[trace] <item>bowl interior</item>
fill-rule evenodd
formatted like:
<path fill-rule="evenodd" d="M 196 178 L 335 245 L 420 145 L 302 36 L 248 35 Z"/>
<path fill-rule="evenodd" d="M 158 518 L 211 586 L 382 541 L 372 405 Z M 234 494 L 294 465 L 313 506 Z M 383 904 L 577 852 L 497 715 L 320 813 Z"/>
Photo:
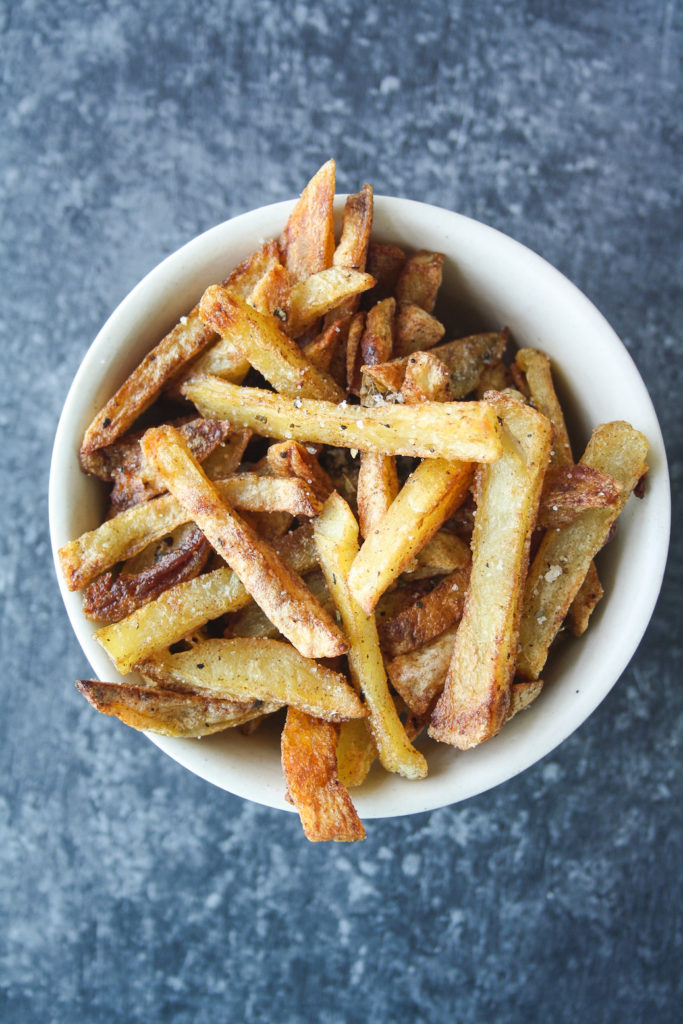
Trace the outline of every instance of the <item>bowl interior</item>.
<path fill-rule="evenodd" d="M 616 682 L 639 644 L 659 594 L 668 547 L 670 504 L 666 459 L 660 429 L 647 390 L 623 344 L 595 307 L 569 281 L 536 254 L 493 229 L 451 212 L 408 200 L 376 196 L 373 238 L 413 248 L 435 249 L 446 254 L 441 311 L 452 338 L 475 329 L 510 327 L 516 344 L 540 348 L 553 360 L 578 459 L 594 425 L 614 419 L 626 419 L 647 436 L 650 443 L 648 486 L 644 501 L 631 500 L 621 517 L 616 537 L 597 558 L 606 593 L 586 634 L 578 640 L 562 636 L 551 653 L 541 697 L 493 739 L 466 754 L 424 738 L 418 742 L 428 757 L 430 776 L 413 783 L 375 768 L 353 798 L 362 818 L 413 813 L 451 804 L 486 790 L 517 774 L 553 749 L 586 719 Z M 85 355 L 68 395 L 55 439 L 50 478 L 50 528 L 58 578 L 69 618 L 91 667 L 101 680 L 119 679 L 106 654 L 92 638 L 93 627 L 81 613 L 81 596 L 65 589 L 55 554 L 60 545 L 100 523 L 105 499 L 100 482 L 81 473 L 76 453 L 88 422 L 142 357 L 198 299 L 206 286 L 222 279 L 264 239 L 279 235 L 293 202 L 265 207 L 221 224 L 188 243 L 149 273 L 112 314 Z M 235 730 L 194 741 L 148 735 L 158 747 L 199 776 L 237 795 L 277 808 L 292 809 L 285 801 L 276 727 L 264 727 L 248 738 Z M 338 214 L 345 197 L 336 198 Z"/>

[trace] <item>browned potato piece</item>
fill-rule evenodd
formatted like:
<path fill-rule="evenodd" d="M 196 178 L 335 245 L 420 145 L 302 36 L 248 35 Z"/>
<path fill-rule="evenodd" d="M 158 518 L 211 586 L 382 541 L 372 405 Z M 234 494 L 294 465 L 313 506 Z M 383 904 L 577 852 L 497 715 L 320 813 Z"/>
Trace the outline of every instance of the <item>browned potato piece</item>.
<path fill-rule="evenodd" d="M 336 381 L 333 369 L 333 365 L 336 356 L 341 346 L 346 343 L 350 322 L 349 318 L 333 319 L 329 326 L 325 327 L 315 338 L 302 347 L 303 354 L 319 369 L 327 373 L 331 373 Z"/>
<path fill-rule="evenodd" d="M 431 711 L 436 699 L 443 689 L 454 647 L 457 625 L 443 632 L 436 638 L 422 646 L 396 657 L 387 663 L 387 673 L 394 688 L 415 715 L 424 715 Z"/>
<path fill-rule="evenodd" d="M 257 700 L 239 701 L 191 693 L 178 693 L 167 690 L 143 687 L 126 683 L 103 683 L 96 680 L 79 680 L 75 686 L 91 705 L 102 713 L 114 716 L 135 729 L 149 731 L 169 736 L 190 738 L 209 735 L 243 723 L 274 709 Z"/>
<path fill-rule="evenodd" d="M 265 316 L 250 307 L 246 302 L 220 286 L 212 286 L 204 294 L 200 303 L 200 313 L 205 322 L 210 323 L 213 329 L 236 345 L 253 366 L 280 392 L 289 398 L 320 398 L 335 402 L 341 401 L 344 395 L 333 379 L 310 362 L 296 343 L 281 330 L 275 317 Z"/>
<path fill-rule="evenodd" d="M 531 537 L 535 523 L 543 480 L 550 456 L 551 426 L 546 418 L 523 403 L 503 394 L 492 392 L 487 397 L 503 424 L 503 453 L 497 462 L 479 469 L 475 490 L 478 497 L 472 545 L 473 556 L 470 585 L 443 692 L 432 714 L 430 732 L 431 737 L 464 749 L 475 746 L 499 731 L 508 715 L 519 631 L 519 622 Z"/>
<path fill-rule="evenodd" d="M 363 362 L 368 365 L 374 365 L 385 362 L 391 358 L 394 344 L 394 327 L 396 304 L 394 298 L 388 298 L 379 302 L 368 311 L 366 315 L 364 331 L 361 340 L 361 353 Z"/>
<path fill-rule="evenodd" d="M 396 245 L 371 241 L 369 245 L 366 267 L 367 271 L 376 279 L 377 283 L 371 294 L 372 301 L 377 301 L 394 293 L 399 276 L 407 260 L 406 253 Z"/>
<path fill-rule="evenodd" d="M 280 239 L 280 251 L 292 285 L 332 265 L 335 244 L 333 206 L 335 190 L 336 165 L 334 160 L 328 160 L 316 173 L 307 184 L 290 216 Z"/>
<path fill-rule="evenodd" d="M 551 460 L 552 465 L 570 464 L 574 462 L 564 416 L 554 388 L 549 358 L 537 350 L 530 348 L 522 348 L 516 354 L 515 363 L 524 372 L 533 405 L 548 418 L 552 425 L 554 433 Z"/>
<path fill-rule="evenodd" d="M 279 263 L 270 268 L 257 283 L 247 297 L 247 301 L 257 312 L 267 316 L 274 316 L 283 323 L 287 323 L 290 313 L 290 287 L 289 276 L 285 268 Z"/>
<path fill-rule="evenodd" d="M 647 441 L 643 435 L 626 422 L 617 421 L 596 427 L 580 462 L 615 477 L 622 487 L 618 502 L 612 506 L 586 511 L 567 527 L 546 532 L 533 561 L 526 584 L 520 634 L 518 673 L 523 679 L 537 679 L 544 665 L 550 645 L 559 630 L 595 556 L 607 539 L 611 529 L 632 491 L 646 470 Z"/>
<path fill-rule="evenodd" d="M 371 288 L 375 282 L 371 275 L 346 267 L 332 267 L 311 276 L 293 286 L 290 295 L 290 318 L 287 326 L 290 334 L 294 337 L 299 337 L 321 317 L 330 312 L 336 317 L 336 311 L 339 305 Z"/>
<path fill-rule="evenodd" d="M 489 462 L 499 457 L 501 447 L 497 418 L 487 402 L 426 403 L 413 407 L 388 405 L 378 408 L 362 408 L 306 399 L 290 400 L 263 389 L 238 387 L 217 378 L 200 377 L 189 380 L 183 387 L 183 392 L 205 415 L 228 419 L 236 426 L 248 427 L 263 436 L 281 439 L 294 439 L 302 443 L 321 443 L 339 447 L 390 454 L 400 454 L 423 458 Z"/>
<path fill-rule="evenodd" d="M 305 657 L 331 657 L 345 652 L 348 645 L 343 635 L 313 597 L 301 579 L 278 556 L 272 546 L 258 537 L 230 508 L 214 485 L 209 481 L 177 432 L 172 427 L 164 426 L 148 431 L 142 442 L 145 456 L 165 479 L 171 492 L 197 524 L 215 549 L 230 565 L 268 617 Z"/>
<path fill-rule="evenodd" d="M 340 724 L 337 746 L 337 767 L 339 781 L 348 788 L 355 788 L 363 783 L 377 757 L 377 750 L 367 724 L 367 719 L 353 719 Z"/>
<path fill-rule="evenodd" d="M 345 377 L 347 389 L 354 394 L 358 394 L 360 390 L 360 367 L 362 362 L 361 347 L 361 341 L 365 326 L 365 313 L 360 312 L 353 315 L 350 322 L 346 341 L 345 356 Z"/>
<path fill-rule="evenodd" d="M 348 792 L 337 777 L 337 731 L 333 725 L 315 718 L 293 708 L 289 708 L 281 739 L 281 754 L 284 775 L 290 799 L 298 811 L 306 837 L 312 842 L 327 841 L 350 842 L 365 839 L 365 830 L 356 812 Z"/>
<path fill-rule="evenodd" d="M 334 490 L 334 486 L 328 475 L 321 467 L 316 456 L 297 442 L 289 440 L 273 444 L 269 446 L 266 457 L 268 465 L 276 475 L 293 476 L 301 479 L 309 486 L 318 500 L 324 502 Z"/>
<path fill-rule="evenodd" d="M 418 352 L 409 357 L 405 371 L 405 375 L 401 387 L 401 393 L 406 404 L 414 405 L 427 401 L 449 401 L 451 397 L 450 378 L 450 372 L 447 366 L 432 352 Z"/>
<path fill-rule="evenodd" d="M 514 682 L 511 688 L 511 699 L 506 721 L 509 721 L 519 712 L 527 709 L 540 694 L 543 686 L 543 680 L 535 680 L 527 682 Z"/>
<path fill-rule="evenodd" d="M 469 579 L 469 564 L 446 576 L 429 592 L 420 597 L 407 607 L 383 619 L 378 627 L 381 647 L 392 658 L 424 645 L 454 625 L 461 618 Z"/>
<path fill-rule="evenodd" d="M 359 193 L 347 196 L 342 222 L 341 236 L 333 257 L 333 266 L 338 267 L 348 267 L 358 271 L 365 271 L 368 247 L 373 218 L 373 186 L 365 183 Z M 326 325 L 335 319 L 355 313 L 358 307 L 359 293 L 342 301 L 338 306 L 327 313 L 325 321 Z"/>
<path fill-rule="evenodd" d="M 424 251 L 419 251 L 410 257 L 399 275 L 396 287 L 396 297 L 400 303 L 413 303 L 429 313 L 433 311 L 438 291 L 442 281 L 442 269 L 445 256 L 440 253 Z"/>
<path fill-rule="evenodd" d="M 596 606 L 604 595 L 604 590 L 600 580 L 594 563 L 591 564 L 583 582 L 570 606 L 566 622 L 571 633 L 575 636 L 581 636 L 587 629 L 590 617 Z"/>
<path fill-rule="evenodd" d="M 547 529 L 552 529 L 569 524 L 579 515 L 588 509 L 606 507 L 616 504 L 622 489 L 621 484 L 610 476 L 587 465 L 557 464 L 549 467 L 545 477 L 539 508 L 538 525 Z"/>
<path fill-rule="evenodd" d="M 445 331 L 443 324 L 415 303 L 399 303 L 396 321 L 396 342 L 394 352 L 395 356 L 402 357 L 418 351 L 422 351 L 433 348 L 443 338 Z"/>

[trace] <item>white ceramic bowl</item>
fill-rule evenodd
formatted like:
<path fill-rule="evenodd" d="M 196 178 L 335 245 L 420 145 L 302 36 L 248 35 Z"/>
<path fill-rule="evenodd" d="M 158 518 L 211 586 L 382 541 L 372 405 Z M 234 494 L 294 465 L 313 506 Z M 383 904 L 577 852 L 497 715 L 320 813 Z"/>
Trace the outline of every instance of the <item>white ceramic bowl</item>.
<path fill-rule="evenodd" d="M 625 418 L 649 438 L 650 448 L 647 494 L 643 501 L 631 500 L 621 518 L 616 537 L 599 556 L 598 564 L 606 592 L 587 633 L 580 639 L 567 638 L 551 653 L 542 696 L 491 740 L 466 754 L 428 740 L 422 741 L 431 773 L 426 781 L 410 782 L 376 768 L 353 797 L 362 818 L 409 814 L 448 805 L 484 791 L 514 776 L 548 754 L 585 720 L 615 684 L 637 648 L 655 606 L 665 566 L 670 526 L 670 498 L 665 452 L 656 416 L 646 389 L 630 357 L 611 327 L 583 294 L 539 256 L 490 227 L 451 212 L 409 200 L 377 196 L 373 237 L 411 247 L 437 250 L 446 254 L 443 290 L 451 302 L 449 337 L 474 327 L 510 327 L 517 344 L 537 347 L 547 353 L 560 371 L 558 388 L 567 406 L 577 457 L 596 423 Z M 80 472 L 77 454 L 82 435 L 93 415 L 150 348 L 197 301 L 206 286 L 225 277 L 261 240 L 279 235 L 294 202 L 264 207 L 221 224 L 187 243 L 148 274 L 111 315 L 86 354 L 67 397 L 55 440 L 50 479 L 50 521 L 53 550 L 100 522 L 104 499 L 100 483 Z M 265 728 L 246 738 L 237 729 L 198 741 L 149 736 L 157 746 L 194 773 L 232 793 L 266 805 L 291 810 L 284 798 L 277 733 Z M 120 679 L 92 635 L 93 627 L 82 614 L 80 595 L 67 591 L 56 563 L 63 598 L 77 638 L 96 675 L 102 680 Z M 336 209 L 341 212 L 344 197 L 337 197 Z"/>

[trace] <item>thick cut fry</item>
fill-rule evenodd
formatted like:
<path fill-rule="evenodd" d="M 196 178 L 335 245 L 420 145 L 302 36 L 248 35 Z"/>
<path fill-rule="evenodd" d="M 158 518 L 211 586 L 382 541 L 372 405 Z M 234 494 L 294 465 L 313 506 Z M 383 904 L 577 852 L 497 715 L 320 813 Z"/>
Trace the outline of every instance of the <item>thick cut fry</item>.
<path fill-rule="evenodd" d="M 478 500 L 472 545 L 473 557 L 469 589 L 443 692 L 432 714 L 429 733 L 434 738 L 464 749 L 474 746 L 494 735 L 504 724 L 508 713 L 519 631 L 519 622 L 531 537 L 535 523 L 544 475 L 549 461 L 552 430 L 546 418 L 523 403 L 503 394 L 491 392 L 487 398 L 503 422 L 504 451 L 500 459 L 489 467 L 480 469 L 476 489 Z"/>
<path fill-rule="evenodd" d="M 406 404 L 413 405 L 428 401 L 449 401 L 451 397 L 450 378 L 450 372 L 445 364 L 432 352 L 419 352 L 409 357 L 401 387 L 401 394 Z"/>
<path fill-rule="evenodd" d="M 274 316 L 283 323 L 286 323 L 289 317 L 290 305 L 290 287 L 289 276 L 285 268 L 279 263 L 269 269 L 251 291 L 247 299 L 248 304 L 263 315 Z"/>
<path fill-rule="evenodd" d="M 420 251 L 410 257 L 400 273 L 396 286 L 396 296 L 400 303 L 413 303 L 429 313 L 433 311 L 438 291 L 442 281 L 442 270 L 445 257 L 440 253 L 424 251 Z"/>
<path fill-rule="evenodd" d="M 294 337 L 298 337 L 321 317 L 330 312 L 337 316 L 337 307 L 349 299 L 355 297 L 371 288 L 375 282 L 370 275 L 354 269 L 340 266 L 326 269 L 305 279 L 292 287 L 290 295 L 290 314 L 287 326 L 288 332 Z"/>
<path fill-rule="evenodd" d="M 407 737 L 390 694 L 382 659 L 374 616 L 366 614 L 352 597 L 347 575 L 357 553 L 358 525 L 347 503 L 336 492 L 328 499 L 320 516 L 314 523 L 314 536 L 322 569 L 331 595 L 340 613 L 349 644 L 348 661 L 352 681 L 364 696 L 369 725 L 382 765 L 389 771 L 397 772 L 407 778 L 424 778 L 428 772 L 424 756 L 414 748 Z"/>
<path fill-rule="evenodd" d="M 200 528 L 214 548 L 237 574 L 254 599 L 280 631 L 306 657 L 332 657 L 346 652 L 347 644 L 342 634 L 306 588 L 300 577 L 287 567 L 270 544 L 259 538 L 232 510 L 218 490 L 206 476 L 180 436 L 172 427 L 162 426 L 148 431 L 141 442 L 145 456 L 166 481 L 168 488 Z"/>
<path fill-rule="evenodd" d="M 335 188 L 336 165 L 334 160 L 328 160 L 318 171 L 307 184 L 290 216 L 280 239 L 280 249 L 284 263 L 293 284 L 331 266 L 335 247 L 333 204 Z"/>
<path fill-rule="evenodd" d="M 237 700 L 258 700 L 289 705 L 329 721 L 338 721 L 365 716 L 363 705 L 345 677 L 301 655 L 295 648 L 284 642 L 262 638 L 234 638 L 230 639 L 209 639 L 195 645 L 191 650 L 173 654 L 165 653 L 157 655 L 141 664 L 140 670 L 166 688 L 200 692 Z"/>
<path fill-rule="evenodd" d="M 365 183 L 359 193 L 347 196 L 343 215 L 341 236 L 333 257 L 333 266 L 338 267 L 348 267 L 358 271 L 365 271 L 368 247 L 373 217 L 373 186 Z M 359 296 L 355 295 L 345 300 L 327 314 L 326 324 L 337 318 L 355 313 L 358 307 Z"/>
<path fill-rule="evenodd" d="M 344 395 L 333 379 L 311 363 L 296 344 L 279 327 L 276 318 L 260 314 L 245 302 L 219 286 L 213 286 L 204 293 L 199 308 L 202 317 L 213 329 L 236 345 L 254 368 L 272 384 L 275 389 L 290 398 L 319 398 L 335 402 L 341 401 Z"/>
<path fill-rule="evenodd" d="M 188 510 L 171 494 L 166 494 L 127 509 L 63 546 L 59 552 L 63 573 L 69 589 L 78 590 L 90 583 L 95 577 L 118 562 L 130 558 L 193 518 Z M 241 511 L 263 512 L 284 511 L 296 515 L 315 516 L 320 510 L 321 504 L 310 487 L 302 480 L 260 476 L 254 473 L 242 473 L 212 483 L 223 498 Z"/>
<path fill-rule="evenodd" d="M 150 600 L 154 599 L 174 585 L 197 576 L 207 562 L 212 549 L 199 530 L 193 528 L 181 544 L 175 549 L 162 556 L 146 569 L 136 573 L 122 573 L 116 578 L 110 573 L 105 573 L 90 584 L 85 593 L 83 607 L 86 618 L 101 622 L 116 622 Z"/>
<path fill-rule="evenodd" d="M 189 380 L 183 387 L 184 393 L 205 415 L 228 419 L 235 425 L 249 427 L 262 436 L 323 444 L 387 454 L 400 454 L 426 458 L 489 462 L 499 457 L 501 447 L 497 418 L 486 402 L 425 403 L 411 408 L 395 405 L 367 409 L 304 399 L 293 402 L 271 392 L 255 388 L 240 388 L 216 378 L 201 377 Z"/>
<path fill-rule="evenodd" d="M 423 645 L 442 633 L 461 619 L 469 578 L 469 564 L 446 576 L 428 593 L 420 597 L 410 605 L 394 614 L 383 619 L 378 628 L 381 647 L 388 656 L 393 658 Z"/>
<path fill-rule="evenodd" d="M 394 351 L 395 357 L 403 357 L 414 352 L 431 349 L 440 342 L 446 332 L 442 323 L 418 305 L 411 303 L 400 303 L 396 319 L 396 337 Z"/>
<path fill-rule="evenodd" d="M 95 417 L 86 431 L 80 450 L 80 458 L 84 469 L 89 471 L 91 462 L 90 456 L 100 448 L 113 444 L 155 400 L 171 377 L 215 339 L 214 331 L 204 323 L 196 306 L 186 317 L 149 352 Z"/>
<path fill-rule="evenodd" d="M 574 462 L 564 416 L 555 391 L 549 358 L 541 352 L 532 348 L 523 348 L 516 353 L 515 360 L 516 364 L 524 373 L 534 407 L 550 420 L 554 432 L 551 465 L 570 464 Z"/>
<path fill-rule="evenodd" d="M 463 500 L 472 481 L 473 467 L 471 463 L 450 462 L 443 459 L 425 459 L 411 474 L 379 525 L 365 540 L 350 572 L 349 582 L 353 596 L 368 614 L 372 612 L 381 596 Z M 419 406 L 407 411 L 417 412 L 427 406 Z M 449 408 L 439 405 L 435 408 Z"/>
<path fill-rule="evenodd" d="M 176 737 L 191 738 L 205 736 L 245 723 L 258 716 L 275 710 L 281 705 L 267 705 L 258 700 L 238 701 L 192 693 L 178 693 L 163 689 L 147 688 L 125 683 L 102 683 L 96 680 L 79 680 L 75 686 L 91 705 L 102 713 L 114 716 L 133 728 Z"/>
<path fill-rule="evenodd" d="M 155 600 L 149 602 L 118 623 L 103 627 L 93 635 L 108 653 L 120 673 L 126 674 L 138 663 L 154 653 L 179 641 L 212 620 L 228 613 L 240 610 L 251 603 L 251 597 L 232 569 L 223 567 L 171 588 Z M 308 524 L 272 543 L 275 550 L 291 569 L 299 574 L 309 572 L 317 566 L 317 559 L 310 526 Z"/>
<path fill-rule="evenodd" d="M 571 524 L 561 529 L 546 532 L 533 561 L 526 584 L 520 635 L 518 674 L 525 679 L 537 679 L 545 663 L 548 651 L 587 573 L 592 560 L 608 538 L 611 529 L 636 484 L 646 470 L 647 439 L 626 422 L 617 421 L 596 427 L 580 462 L 613 476 L 621 484 L 622 490 L 616 505 L 586 511 Z"/>
<path fill-rule="evenodd" d="M 387 673 L 392 684 L 411 712 L 417 715 L 425 715 L 431 711 L 435 701 L 443 689 L 453 651 L 457 629 L 456 625 L 445 631 L 435 639 L 420 647 L 396 657 L 387 664 Z"/>
<path fill-rule="evenodd" d="M 492 363 L 498 363 L 508 343 L 509 332 L 505 330 L 500 332 L 490 332 L 464 337 L 430 349 L 430 355 L 438 357 L 449 369 L 451 399 L 460 399 L 474 391 L 485 369 Z M 381 391 L 399 392 L 404 379 L 410 356 L 403 357 L 374 367 L 363 367 L 363 374 L 368 376 Z"/>
<path fill-rule="evenodd" d="M 333 725 L 310 716 L 293 708 L 289 708 L 281 739 L 281 754 L 283 771 L 290 799 L 299 813 L 305 836 L 312 842 L 325 841 L 351 842 L 364 839 L 366 834 L 346 788 L 337 778 L 337 730 Z"/>

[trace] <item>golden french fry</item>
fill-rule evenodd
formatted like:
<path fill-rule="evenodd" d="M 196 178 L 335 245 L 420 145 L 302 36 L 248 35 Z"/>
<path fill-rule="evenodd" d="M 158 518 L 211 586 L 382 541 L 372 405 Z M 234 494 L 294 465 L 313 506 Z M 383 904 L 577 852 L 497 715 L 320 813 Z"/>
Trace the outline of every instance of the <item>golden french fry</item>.
<path fill-rule="evenodd" d="M 363 783 L 377 757 L 377 750 L 365 718 L 346 721 L 340 724 L 337 745 L 337 770 L 340 783 L 348 788 L 355 788 Z"/>
<path fill-rule="evenodd" d="M 585 578 L 592 560 L 605 542 L 613 525 L 638 481 L 646 470 L 647 441 L 641 433 L 625 422 L 615 421 L 595 428 L 580 464 L 591 466 L 616 478 L 623 488 L 616 505 L 586 511 L 567 527 L 545 533 L 530 569 L 525 590 L 520 633 L 520 649 L 517 673 L 524 679 L 537 679 L 546 661 L 548 650 Z"/>
<path fill-rule="evenodd" d="M 411 303 L 420 307 L 428 313 L 432 312 L 435 304 L 438 291 L 442 281 L 443 254 L 434 252 L 420 251 L 410 257 L 401 271 L 396 284 L 396 297 L 400 303 Z"/>
<path fill-rule="evenodd" d="M 260 313 L 267 316 L 275 316 L 281 323 L 286 323 L 289 317 L 290 305 L 290 287 L 289 276 L 285 268 L 279 263 L 270 268 L 258 282 L 247 297 L 247 303 Z"/>
<path fill-rule="evenodd" d="M 307 184 L 290 216 L 280 239 L 280 248 L 292 285 L 332 265 L 335 246 L 333 204 L 335 192 L 336 165 L 334 160 L 328 160 L 316 173 Z"/>
<path fill-rule="evenodd" d="M 388 676 L 393 686 L 413 714 L 421 716 L 429 713 L 443 688 L 451 659 L 457 631 L 457 625 L 444 631 L 441 635 L 422 646 L 392 659 L 386 666 Z"/>
<path fill-rule="evenodd" d="M 550 361 L 546 355 L 532 348 L 522 348 L 516 353 L 515 363 L 524 373 L 534 407 L 548 418 L 552 425 L 554 433 L 551 465 L 570 464 L 574 461 L 563 412 L 557 397 L 553 382 Z"/>
<path fill-rule="evenodd" d="M 176 585 L 117 623 L 101 628 L 93 635 L 107 652 L 120 673 L 125 674 L 150 655 L 181 640 L 207 623 L 225 614 L 237 611 L 251 603 L 251 597 L 235 573 L 229 568 L 223 567 Z M 299 575 L 315 568 L 317 561 L 311 528 L 308 524 L 272 543 L 275 551 Z"/>
<path fill-rule="evenodd" d="M 474 472 L 472 464 L 438 459 L 425 459 L 411 474 L 379 525 L 365 540 L 350 571 L 349 584 L 354 598 L 367 613 L 371 613 L 382 595 L 463 500 L 470 486 Z M 407 411 L 417 412 L 427 407 L 423 405 Z M 449 405 L 436 405 L 435 408 L 449 408 Z"/>
<path fill-rule="evenodd" d="M 177 431 L 167 425 L 148 430 L 141 443 L 145 456 L 166 481 L 168 488 L 197 524 L 215 549 L 235 571 L 255 600 L 278 629 L 305 657 L 332 657 L 346 652 L 346 639 L 307 589 L 299 576 L 289 569 L 269 543 L 261 539 L 235 514 L 217 489 L 205 475 Z"/>
<path fill-rule="evenodd" d="M 415 570 L 410 572 L 410 579 L 450 573 L 469 564 L 471 556 L 469 546 L 456 534 L 440 529 L 421 549 L 416 558 L 417 565 Z"/>
<path fill-rule="evenodd" d="M 514 675 L 520 616 L 531 537 L 535 523 L 544 475 L 549 461 L 552 429 L 546 418 L 523 403 L 501 393 L 490 392 L 487 399 L 503 423 L 503 453 L 497 462 L 479 470 L 476 491 L 478 498 L 472 545 L 473 557 L 469 589 L 443 691 L 431 717 L 430 736 L 463 749 L 474 746 L 495 734 L 505 722 L 510 702 L 510 689 Z"/>
<path fill-rule="evenodd" d="M 618 501 L 622 488 L 619 482 L 610 476 L 586 465 L 556 464 L 549 467 L 545 477 L 539 508 L 537 525 L 546 529 L 556 528 L 567 525 L 589 508 L 598 508 L 613 505 Z"/>
<path fill-rule="evenodd" d="M 334 725 L 322 721 L 290 707 L 281 739 L 281 755 L 284 775 L 290 799 L 299 813 L 305 835 L 311 842 L 326 841 L 350 842 L 364 839 L 366 834 L 346 788 L 337 778 L 337 731 Z"/>
<path fill-rule="evenodd" d="M 249 427 L 263 436 L 281 439 L 294 439 L 304 443 L 320 443 L 378 453 L 410 455 L 428 459 L 446 459 L 488 462 L 497 459 L 501 450 L 497 418 L 486 402 L 427 403 L 409 408 L 397 404 L 367 409 L 307 399 L 291 400 L 262 389 L 237 387 L 217 378 L 200 377 L 190 379 L 183 387 L 184 394 L 207 416 L 227 419 L 236 426 Z"/>
<path fill-rule="evenodd" d="M 511 699 L 506 721 L 507 723 L 519 712 L 527 709 L 540 694 L 543 687 L 543 680 L 535 680 L 526 682 L 516 682 L 511 685 Z"/>
<path fill-rule="evenodd" d="M 372 365 L 385 362 L 392 357 L 394 342 L 394 326 L 396 303 L 394 299 L 390 297 L 379 302 L 367 312 L 364 329 L 360 344 L 362 359 L 365 364 Z"/>
<path fill-rule="evenodd" d="M 199 307 L 202 318 L 217 332 L 237 346 L 248 360 L 279 392 L 292 399 L 316 397 L 335 402 L 341 401 L 344 394 L 332 378 L 314 366 L 305 356 L 297 344 L 282 331 L 275 317 L 261 315 L 241 299 L 220 286 L 213 286 L 205 291 Z"/>
<path fill-rule="evenodd" d="M 270 445 L 266 455 L 267 463 L 275 475 L 292 476 L 303 480 L 310 488 L 318 500 L 324 502 L 334 490 L 334 486 L 328 475 L 321 467 L 315 454 L 310 452 L 296 441 L 285 441 Z"/>
<path fill-rule="evenodd" d="M 290 313 L 287 325 L 288 331 L 293 337 L 297 337 L 323 315 L 332 312 L 336 318 L 339 305 L 369 289 L 374 285 L 375 281 L 369 274 L 347 267 L 335 266 L 308 277 L 292 287 L 290 295 Z"/>
<path fill-rule="evenodd" d="M 347 196 L 343 215 L 341 236 L 333 257 L 333 266 L 338 267 L 347 267 L 360 271 L 365 271 L 368 247 L 373 218 L 373 186 L 365 183 L 359 193 Z M 326 316 L 326 325 L 338 318 L 355 313 L 358 307 L 359 296 L 355 295 L 343 301 L 335 308 L 329 311 Z"/>
<path fill-rule="evenodd" d="M 366 710 L 345 677 L 303 656 L 293 647 L 281 641 L 263 638 L 212 639 L 201 641 L 189 650 L 176 653 L 160 653 L 140 664 L 140 671 L 166 688 L 186 690 L 243 701 L 257 700 L 296 707 L 309 714 L 332 721 L 363 717 Z"/>
<path fill-rule="evenodd" d="M 91 705 L 102 713 L 114 716 L 135 729 L 149 731 L 169 736 L 189 738 L 205 736 L 245 723 L 256 717 L 277 709 L 281 705 L 267 705 L 258 700 L 240 701 L 191 693 L 181 693 L 124 683 L 102 683 L 96 680 L 79 680 L 75 686 Z"/>
<path fill-rule="evenodd" d="M 361 350 L 361 342 L 364 331 L 365 321 L 365 313 L 359 312 L 352 316 L 347 335 L 344 356 L 344 373 L 343 378 L 346 382 L 347 389 L 354 394 L 359 394 L 361 380 L 360 367 L 362 361 Z M 334 379 L 338 379 L 336 374 Z"/>
<path fill-rule="evenodd" d="M 330 592 L 340 614 L 349 643 L 348 661 L 351 678 L 364 697 L 368 715 L 368 722 L 382 765 L 389 771 L 397 772 L 407 778 L 424 778 L 428 772 L 424 756 L 414 748 L 406 736 L 389 691 L 381 654 L 374 617 L 365 613 L 353 598 L 349 585 L 348 574 L 357 552 L 358 525 L 347 503 L 335 492 L 327 501 L 320 516 L 314 521 L 314 536 L 322 569 Z"/>

